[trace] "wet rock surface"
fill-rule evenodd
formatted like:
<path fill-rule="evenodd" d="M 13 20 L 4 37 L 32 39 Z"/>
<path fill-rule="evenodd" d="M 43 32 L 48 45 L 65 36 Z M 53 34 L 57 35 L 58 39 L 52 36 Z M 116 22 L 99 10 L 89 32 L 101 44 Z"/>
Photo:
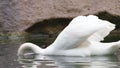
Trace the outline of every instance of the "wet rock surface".
<path fill-rule="evenodd" d="M 31 0 L 32 1 L 26 0 L 1 0 L 0 3 L 0 31 L 8 32 L 9 31 L 24 31 L 31 27 L 33 25 L 39 22 L 40 24 L 41 22 L 41 21 L 53 19 L 60 18 L 71 18 L 75 17 L 79 15 L 86 15 L 93 14 L 97 14 L 101 12 L 106 12 L 112 15 L 117 16 L 115 15 L 120 16 L 120 1 L 118 0 L 101 0 L 103 1 L 97 0 L 79 0 L 61 0 Z M 55 22 L 58 23 L 60 22 Z M 107 18 L 109 18 L 108 16 Z"/>

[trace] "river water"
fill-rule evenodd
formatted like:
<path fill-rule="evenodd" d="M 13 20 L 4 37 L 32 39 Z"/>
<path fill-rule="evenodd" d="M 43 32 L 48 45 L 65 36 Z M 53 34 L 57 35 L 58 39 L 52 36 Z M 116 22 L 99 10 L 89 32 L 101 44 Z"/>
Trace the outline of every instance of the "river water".
<path fill-rule="evenodd" d="M 32 55 L 31 55 L 32 56 L 30 60 L 30 58 L 28 59 L 27 59 L 28 57 L 23 59 L 19 59 L 19 63 L 20 62 L 22 67 L 25 68 L 120 68 L 120 62 L 116 56 L 99 56 L 83 57 L 73 57 L 57 56 L 48 56 L 34 55 L 34 59 Z"/>
<path fill-rule="evenodd" d="M 18 49 L 21 44 L 25 42 L 31 42 L 36 44 L 43 48 L 47 47 L 50 44 L 56 39 L 52 37 L 48 37 L 47 35 L 42 36 L 44 35 L 30 35 L 26 37 L 25 38 L 21 36 L 20 37 L 14 36 L 9 37 L 3 36 L 5 37 L 1 36 L 0 37 L 0 68 L 120 68 L 120 63 L 119 59 L 120 59 L 119 55 L 105 56 L 99 56 L 83 57 L 73 57 L 57 56 L 44 56 L 37 54 L 39 55 L 37 55 L 30 53 L 30 52 L 25 55 L 25 58 L 18 59 L 17 52 Z M 117 37 L 117 39 L 120 39 L 120 37 Z"/>

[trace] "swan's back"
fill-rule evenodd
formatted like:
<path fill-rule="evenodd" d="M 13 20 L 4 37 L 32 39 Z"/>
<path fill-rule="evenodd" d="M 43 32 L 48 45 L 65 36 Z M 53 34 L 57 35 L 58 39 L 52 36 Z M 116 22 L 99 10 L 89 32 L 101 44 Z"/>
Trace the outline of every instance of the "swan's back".
<path fill-rule="evenodd" d="M 98 19 L 98 17 L 91 15 L 87 16 L 79 16 L 73 19 L 70 23 L 58 36 L 54 42 L 54 43 L 49 46 L 46 50 L 62 50 L 71 49 L 75 48 L 79 46 L 87 40 L 89 39 L 87 38 L 91 39 L 95 39 L 94 36 L 92 37 L 93 34 L 100 31 L 100 30 L 105 29 L 111 25 L 113 26 L 113 28 L 111 29 L 108 30 L 108 33 L 105 33 L 104 36 L 105 36 L 113 29 L 114 29 L 114 27 L 114 25 L 108 22 L 106 24 L 106 21 Z M 92 36 L 91 37 L 91 38 L 88 37 Z"/>
<path fill-rule="evenodd" d="M 33 52 L 42 54 L 43 55 L 59 55 L 76 56 L 89 56 L 93 54 L 99 55 L 100 53 L 102 54 L 106 54 L 111 53 L 111 49 L 110 47 L 108 48 L 107 46 L 103 46 L 101 47 L 101 45 L 100 41 L 104 39 L 104 37 L 108 35 L 110 32 L 111 31 L 115 28 L 115 25 L 107 21 L 99 19 L 99 18 L 93 15 L 88 15 L 90 16 L 79 16 L 73 19 L 67 27 L 60 33 L 56 39 L 50 46 L 45 49 L 43 49 L 34 44 L 30 43 L 26 43 L 22 45 L 21 46 L 18 50 L 18 54 L 21 58 L 22 57 L 21 55 L 23 54 L 26 49 L 30 49 L 34 51 Z M 111 46 L 116 45 L 116 43 L 110 43 L 109 45 Z M 101 52 L 101 49 L 103 49 L 104 47 L 104 53 Z M 91 41 L 94 42 L 98 42 L 97 44 L 95 43 L 91 43 Z M 119 42 L 117 43 L 118 45 L 119 43 Z M 108 43 L 106 44 L 108 45 Z M 116 50 L 115 48 L 114 50 Z M 99 46 L 96 46 L 97 45 Z M 88 47 L 85 47 L 86 46 Z"/>

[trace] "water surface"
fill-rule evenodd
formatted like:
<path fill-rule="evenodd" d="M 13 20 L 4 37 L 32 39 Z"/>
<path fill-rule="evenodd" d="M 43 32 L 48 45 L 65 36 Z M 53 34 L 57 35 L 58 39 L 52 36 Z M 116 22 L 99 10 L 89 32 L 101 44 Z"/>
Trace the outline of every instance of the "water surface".
<path fill-rule="evenodd" d="M 70 56 L 72 57 L 68 56 L 70 57 L 66 56 L 50 56 L 34 55 L 35 56 L 28 54 L 30 55 L 26 57 L 23 59 L 19 59 L 19 61 L 22 65 L 23 68 L 119 68 L 120 66 L 120 62 L 116 56 L 99 56 L 83 57 L 74 57 Z"/>
<path fill-rule="evenodd" d="M 17 51 L 20 45 L 26 42 L 31 42 L 38 45 L 43 48 L 45 48 L 51 44 L 55 39 L 57 37 L 50 37 L 47 35 L 36 34 L 23 36 L 14 34 L 0 34 L 0 68 L 120 68 L 119 65 L 119 56 L 103 56 L 81 57 L 73 57 L 57 56 L 47 56 L 35 55 L 29 56 L 29 55 L 25 58 L 22 59 L 18 61 Z M 119 39 L 120 39 L 120 35 L 116 35 L 118 36 L 108 36 L 108 40 L 105 41 L 115 41 Z M 36 58 L 37 57 L 39 58 Z"/>

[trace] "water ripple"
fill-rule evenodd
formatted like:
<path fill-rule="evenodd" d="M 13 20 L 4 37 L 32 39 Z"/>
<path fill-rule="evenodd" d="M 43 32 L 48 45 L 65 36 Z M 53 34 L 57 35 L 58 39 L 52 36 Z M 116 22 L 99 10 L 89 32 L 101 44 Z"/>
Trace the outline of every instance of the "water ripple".
<path fill-rule="evenodd" d="M 47 56 L 35 55 L 38 57 L 33 59 L 28 58 L 27 60 L 27 58 L 23 59 L 19 59 L 19 61 L 22 65 L 23 68 L 42 68 L 40 67 L 45 68 L 115 68 L 120 67 L 120 61 L 116 58 L 118 57 L 112 56 L 98 56 L 84 57 L 73 57 L 59 56 Z"/>

